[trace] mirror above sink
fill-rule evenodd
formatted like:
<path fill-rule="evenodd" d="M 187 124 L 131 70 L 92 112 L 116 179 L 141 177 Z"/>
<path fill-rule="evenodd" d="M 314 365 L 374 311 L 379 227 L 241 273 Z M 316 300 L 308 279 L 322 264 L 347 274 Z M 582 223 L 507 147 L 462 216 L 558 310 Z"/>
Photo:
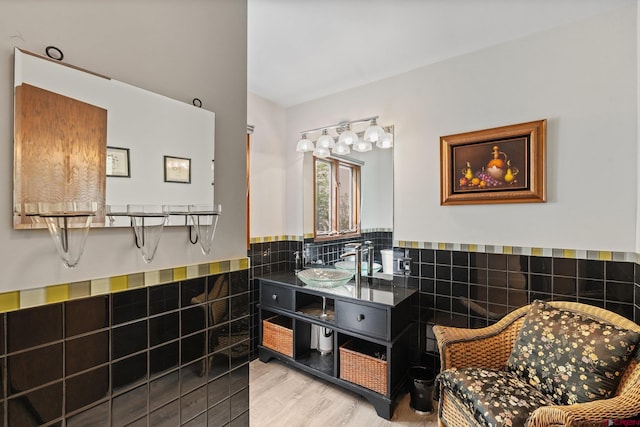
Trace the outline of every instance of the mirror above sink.
<path fill-rule="evenodd" d="M 317 190 L 314 184 L 314 176 L 316 169 L 313 152 L 305 152 L 303 162 L 303 211 L 304 255 L 306 267 L 334 266 L 336 262 L 341 262 L 340 256 L 343 252 L 345 243 L 351 241 L 364 241 L 369 240 L 374 242 L 374 259 L 377 264 L 381 266 L 380 250 L 393 248 L 393 206 L 394 194 L 393 171 L 394 163 L 393 156 L 394 148 L 381 149 L 374 146 L 371 151 L 359 152 L 353 150 L 347 155 L 332 155 L 328 158 L 340 159 L 347 163 L 359 166 L 360 174 L 360 216 L 359 233 L 338 233 L 328 236 L 319 236 L 315 227 Z M 388 125 L 384 127 L 394 133 L 394 126 Z M 339 263 L 338 267 L 348 265 Z"/>
<path fill-rule="evenodd" d="M 188 205 L 214 205 L 213 174 L 215 123 L 215 113 L 32 53 L 15 49 L 14 159 L 14 228 L 42 228 L 43 224 L 31 221 L 38 203 L 56 203 L 72 201 L 97 203 L 97 212 L 91 226 L 132 226 L 128 218 L 115 216 L 105 217 L 107 205 L 115 212 L 127 213 L 127 205 L 162 205 L 175 206 L 177 211 L 185 211 Z M 171 216 L 168 225 L 186 225 L 186 215 Z"/>

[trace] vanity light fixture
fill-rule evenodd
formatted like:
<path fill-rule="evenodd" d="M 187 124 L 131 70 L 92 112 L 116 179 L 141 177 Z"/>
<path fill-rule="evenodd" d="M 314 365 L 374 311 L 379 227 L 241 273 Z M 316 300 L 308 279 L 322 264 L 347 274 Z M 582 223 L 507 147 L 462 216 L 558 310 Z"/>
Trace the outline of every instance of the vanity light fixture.
<path fill-rule="evenodd" d="M 344 129 L 345 130 L 340 133 L 338 140 L 338 144 L 343 143 L 347 145 L 352 145 L 358 142 L 359 139 L 357 134 L 351 130 L 351 123 L 347 123 Z"/>
<path fill-rule="evenodd" d="M 363 139 L 367 142 L 372 144 L 377 143 L 383 139 L 385 133 L 383 129 L 377 123 L 377 119 L 373 118 L 370 123 L 370 125 L 365 131 Z"/>
<path fill-rule="evenodd" d="M 206 255 L 210 253 L 211 248 L 218 220 L 221 213 L 221 204 L 212 206 L 206 205 L 188 205 L 188 214 L 191 220 L 191 224 L 189 230 L 189 239 L 192 244 L 200 243 L 202 253 Z M 196 234 L 195 241 L 192 236 L 192 232 L 195 229 Z"/>
<path fill-rule="evenodd" d="M 296 151 L 301 152 L 314 151 L 315 148 L 313 142 L 307 138 L 307 134 L 303 133 L 301 138 L 298 142 L 296 147 Z"/>
<path fill-rule="evenodd" d="M 334 153 L 332 154 L 342 155 L 346 155 L 350 153 L 351 151 L 350 146 L 345 143 L 338 142 L 334 147 L 332 151 Z"/>
<path fill-rule="evenodd" d="M 316 142 L 316 146 L 319 147 L 328 148 L 330 149 L 334 147 L 334 139 L 330 136 L 328 134 L 328 130 L 324 129 L 321 136 L 320 137 Z"/>
<path fill-rule="evenodd" d="M 376 143 L 377 148 L 385 149 L 393 147 L 393 135 L 389 126 L 384 129 L 384 137 Z"/>
<path fill-rule="evenodd" d="M 34 220 L 45 222 L 59 254 L 66 268 L 74 268 L 78 263 L 83 252 L 91 223 L 97 211 L 97 202 L 75 202 L 41 203 L 38 204 L 38 210 Z"/>
<path fill-rule="evenodd" d="M 150 263 L 154 257 L 159 243 L 163 228 L 166 223 L 169 213 L 169 207 L 166 205 L 127 205 L 127 214 L 131 220 L 131 225 L 134 231 L 135 244 L 139 248 L 145 263 Z"/>
<path fill-rule="evenodd" d="M 332 153 L 338 155 L 345 155 L 350 153 L 351 149 L 355 151 L 364 152 L 372 150 L 374 143 L 379 149 L 384 149 L 393 147 L 393 135 L 391 132 L 391 127 L 383 128 L 377 124 L 378 115 L 366 118 L 350 121 L 345 121 L 332 125 L 314 129 L 307 130 L 301 132 L 301 139 L 297 142 L 296 151 L 301 152 L 313 152 L 314 156 L 323 158 L 331 155 Z M 352 125 L 362 124 L 367 122 L 369 125 L 364 132 L 359 133 L 352 130 Z M 312 133 L 319 132 L 323 132 L 314 145 L 313 141 L 308 136 Z M 334 131 L 337 137 L 335 137 L 329 133 L 330 129 Z"/>

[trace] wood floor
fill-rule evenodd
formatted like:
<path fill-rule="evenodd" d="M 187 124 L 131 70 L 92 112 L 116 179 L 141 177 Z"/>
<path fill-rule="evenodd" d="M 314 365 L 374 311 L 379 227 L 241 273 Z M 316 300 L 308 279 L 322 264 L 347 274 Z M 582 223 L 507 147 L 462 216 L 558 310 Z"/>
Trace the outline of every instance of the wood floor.
<path fill-rule="evenodd" d="M 337 426 L 360 427 L 408 426 L 437 427 L 437 412 L 427 415 L 418 415 L 409 408 L 409 394 L 405 395 L 398 404 L 391 422 L 378 417 L 372 405 L 366 400 L 355 394 L 272 359 L 267 364 L 256 359 L 250 363 L 250 427 L 333 427 Z"/>

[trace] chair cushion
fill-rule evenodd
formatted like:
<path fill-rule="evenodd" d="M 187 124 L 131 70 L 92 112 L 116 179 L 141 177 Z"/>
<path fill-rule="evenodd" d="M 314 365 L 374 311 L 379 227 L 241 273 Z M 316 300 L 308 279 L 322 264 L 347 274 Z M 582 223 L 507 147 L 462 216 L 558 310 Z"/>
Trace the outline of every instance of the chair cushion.
<path fill-rule="evenodd" d="M 611 397 L 617 389 L 621 376 L 634 353 L 640 339 L 640 334 L 579 314 L 567 310 L 557 309 L 541 301 L 534 301 L 518 335 L 512 352 L 507 362 L 506 370 L 513 372 L 548 396 L 557 404 L 565 405 L 584 402 Z"/>
<path fill-rule="evenodd" d="M 515 373 L 511 372 L 477 368 L 469 368 L 461 369 L 451 368 L 440 373 L 437 377 L 438 386 L 450 390 L 465 406 L 482 426 L 522 426 L 533 411 L 539 407 L 554 404 L 551 400 L 534 387 L 521 380 Z"/>

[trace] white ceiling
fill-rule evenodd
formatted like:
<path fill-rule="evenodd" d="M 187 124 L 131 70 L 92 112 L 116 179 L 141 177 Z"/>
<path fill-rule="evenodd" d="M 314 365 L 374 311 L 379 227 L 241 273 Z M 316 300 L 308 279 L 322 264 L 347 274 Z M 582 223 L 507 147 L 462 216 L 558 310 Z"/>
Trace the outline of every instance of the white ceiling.
<path fill-rule="evenodd" d="M 443 60 L 609 11 L 621 7 L 634 4 L 637 0 L 248 0 L 248 91 L 287 107 L 398 74 Z"/>

